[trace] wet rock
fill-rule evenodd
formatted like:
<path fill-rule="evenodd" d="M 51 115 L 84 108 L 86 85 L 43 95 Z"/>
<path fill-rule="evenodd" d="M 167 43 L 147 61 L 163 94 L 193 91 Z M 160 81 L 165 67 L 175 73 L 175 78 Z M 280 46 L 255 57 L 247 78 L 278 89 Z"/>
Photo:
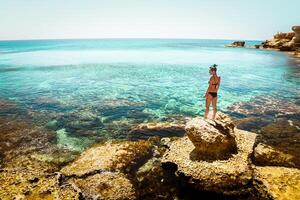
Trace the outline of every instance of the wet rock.
<path fill-rule="evenodd" d="M 285 119 L 278 119 L 273 123 L 269 124 L 261 129 L 261 132 L 257 138 L 257 143 L 261 144 L 256 151 L 254 158 L 254 162 L 260 165 L 273 165 L 280 166 L 295 167 L 300 168 L 300 157 L 299 159 L 300 151 L 300 139 L 299 128 L 292 122 Z"/>
<path fill-rule="evenodd" d="M 293 167 L 297 167 L 296 163 L 294 163 L 294 160 L 297 158 L 294 158 L 294 156 L 287 153 L 281 151 L 271 146 L 264 144 L 260 143 L 255 147 L 254 154 L 254 160 L 255 164 L 265 166 L 269 165 L 272 166 L 280 166 Z"/>
<path fill-rule="evenodd" d="M 172 122 L 160 122 L 156 123 L 154 122 L 152 123 L 146 123 L 140 124 L 133 128 L 129 133 L 129 137 L 131 138 L 135 138 L 146 139 L 150 137 L 156 136 L 165 137 L 183 136 L 185 132 L 183 123 L 179 124 Z"/>
<path fill-rule="evenodd" d="M 274 120 L 268 119 L 267 119 L 259 117 L 247 117 L 245 118 L 238 118 L 234 120 L 233 119 L 234 123 L 238 129 L 240 129 L 252 132 L 256 132 L 256 133 L 260 131 L 261 127 L 263 127 L 267 125 L 273 121 Z"/>
<path fill-rule="evenodd" d="M 193 158 L 193 152 L 195 148 L 193 144 L 188 137 L 184 137 L 171 142 L 169 149 L 162 158 L 162 163 L 168 164 L 169 163 L 177 166 L 177 174 L 183 174 L 193 185 L 197 189 L 216 192 L 230 195 L 248 193 L 251 189 L 252 173 L 249 158 L 253 151 L 253 146 L 256 138 L 256 134 L 249 132 L 235 129 L 233 133 L 234 134 L 237 146 L 237 154 L 233 154 L 230 158 L 223 160 L 206 161 Z"/>
<path fill-rule="evenodd" d="M 33 153 L 30 157 L 39 161 L 43 162 L 52 163 L 56 165 L 61 166 L 66 164 L 74 160 L 77 156 L 78 155 L 71 151 L 66 151 L 59 149 L 58 151 L 58 149 L 51 152 L 37 152 Z"/>
<path fill-rule="evenodd" d="M 100 172 L 111 171 L 129 171 L 136 167 L 139 163 L 139 161 L 146 159 L 151 154 L 152 144 L 150 141 L 143 141 L 129 142 L 123 141 L 125 142 L 115 142 L 117 143 L 109 142 L 102 144 L 96 145 L 87 150 L 76 160 L 72 163 L 64 167 L 61 171 L 64 175 L 69 176 L 74 176 L 80 177 Z"/>
<path fill-rule="evenodd" d="M 254 174 L 254 185 L 260 195 L 262 199 L 287 200 L 296 200 L 300 199 L 300 170 L 298 169 L 279 167 L 255 167 Z"/>
<path fill-rule="evenodd" d="M 198 159 L 207 160 L 224 159 L 230 157 L 232 154 L 237 152 L 237 147 L 233 132 L 234 125 L 229 118 L 223 114 L 219 114 L 216 121 L 209 121 L 202 118 L 195 118 L 187 122 L 185 129 L 188 137 L 191 140 L 195 147 L 193 154 L 196 160 L 196 157 L 200 158 Z"/>
<path fill-rule="evenodd" d="M 133 186 L 129 179 L 122 173 L 116 172 L 105 172 L 107 173 L 96 174 L 88 177 L 84 179 L 78 179 L 74 178 L 68 181 L 76 185 L 80 189 L 83 194 L 84 198 L 89 199 L 104 199 L 111 200 L 132 199 L 136 199 L 135 191 Z"/>
<path fill-rule="evenodd" d="M 245 41 L 234 41 L 234 42 L 228 45 L 224 45 L 227 47 L 244 47 L 245 45 Z"/>

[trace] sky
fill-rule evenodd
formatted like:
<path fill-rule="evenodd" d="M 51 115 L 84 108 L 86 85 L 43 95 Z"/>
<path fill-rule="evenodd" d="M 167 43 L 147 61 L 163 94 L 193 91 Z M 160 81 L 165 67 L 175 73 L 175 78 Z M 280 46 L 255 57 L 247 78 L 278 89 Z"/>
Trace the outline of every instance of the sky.
<path fill-rule="evenodd" d="M 291 31 L 291 26 L 296 25 L 300 25 L 300 0 L 184 0 L 68 0 L 0 0 L 0 40 L 41 39 L 80 38 L 190 38 L 213 39 L 255 39 L 262 40 L 271 38 L 274 33 Z"/>

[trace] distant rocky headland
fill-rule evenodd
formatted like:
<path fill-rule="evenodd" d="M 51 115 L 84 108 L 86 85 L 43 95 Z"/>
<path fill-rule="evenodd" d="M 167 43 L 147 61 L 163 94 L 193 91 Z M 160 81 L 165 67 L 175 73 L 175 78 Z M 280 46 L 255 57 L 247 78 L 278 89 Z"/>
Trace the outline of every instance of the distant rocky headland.
<path fill-rule="evenodd" d="M 260 44 L 254 46 L 254 48 L 261 49 L 273 49 L 281 51 L 288 51 L 295 52 L 295 54 L 299 54 L 300 52 L 300 26 L 293 26 L 292 28 L 292 32 L 285 32 L 287 33 L 280 32 L 275 34 L 272 39 L 268 40 L 265 41 Z M 224 46 L 231 47 L 245 47 L 247 42 L 243 41 L 236 41 L 231 44 Z"/>

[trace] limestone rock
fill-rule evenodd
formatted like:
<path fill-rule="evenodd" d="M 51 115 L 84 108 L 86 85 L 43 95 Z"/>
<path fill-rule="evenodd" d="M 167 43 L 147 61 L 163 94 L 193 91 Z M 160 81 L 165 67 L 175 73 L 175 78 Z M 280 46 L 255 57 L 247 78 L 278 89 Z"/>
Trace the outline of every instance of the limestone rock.
<path fill-rule="evenodd" d="M 88 177 L 84 179 L 72 179 L 68 181 L 78 186 L 84 195 L 84 198 L 89 199 L 99 199 L 116 200 L 131 199 L 135 199 L 135 192 L 132 184 L 129 179 L 127 179 L 123 173 L 115 172 L 105 172 L 107 173 L 96 174 Z"/>
<path fill-rule="evenodd" d="M 263 166 L 280 166 L 293 167 L 297 167 L 297 163 L 294 163 L 295 157 L 292 155 L 279 150 L 271 146 L 261 143 L 260 143 L 255 147 L 254 154 L 254 160 L 255 164 Z"/>
<path fill-rule="evenodd" d="M 300 170 L 291 168 L 279 167 L 255 167 L 254 174 L 254 184 L 262 199 L 286 200 L 300 200 Z"/>
<path fill-rule="evenodd" d="M 177 165 L 177 174 L 182 174 L 190 179 L 191 182 L 194 182 L 194 187 L 198 189 L 229 194 L 238 194 L 247 193 L 249 189 L 249 184 L 252 180 L 252 173 L 249 158 L 253 151 L 253 146 L 256 138 L 256 134 L 236 129 L 234 132 L 237 145 L 237 154 L 233 154 L 229 159 L 225 160 L 204 161 L 202 160 L 194 159 L 193 154 L 194 146 L 192 142 L 186 137 L 181 138 L 171 142 L 170 147 L 163 157 L 162 162 L 166 165 Z"/>
<path fill-rule="evenodd" d="M 146 141 L 143 140 L 139 141 L 130 141 L 108 142 L 96 145 L 87 150 L 80 155 L 77 160 L 61 169 L 62 175 L 69 180 L 67 182 L 80 190 L 84 198 L 91 199 L 135 199 L 136 195 L 134 187 L 131 180 L 128 177 L 142 165 L 152 155 L 153 145 L 152 141 Z"/>
<path fill-rule="evenodd" d="M 25 156 L 19 156 L 12 161 L 6 164 L 6 165 L 0 172 L 0 199 L 32 199 L 36 200 L 49 199 L 57 199 L 76 200 L 80 198 L 80 193 L 73 188 L 68 186 L 61 186 L 59 182 L 57 174 L 53 172 L 59 169 L 48 163 L 41 162 L 30 158 Z"/>
<path fill-rule="evenodd" d="M 129 142 L 123 141 L 125 142 L 117 142 L 115 143 L 109 142 L 92 147 L 81 154 L 79 158 L 72 163 L 64 167 L 61 171 L 64 175 L 69 176 L 75 175 L 79 177 L 89 175 L 95 173 L 110 171 L 128 171 L 137 164 L 139 160 L 145 159 L 151 152 L 152 145 L 150 141 L 143 141 Z"/>
<path fill-rule="evenodd" d="M 168 137 L 177 136 L 183 136 L 185 132 L 184 129 L 184 121 L 177 121 L 176 123 L 174 122 L 166 122 L 148 123 L 144 123 L 140 124 L 135 127 L 129 132 L 129 136 L 133 138 L 137 138 L 144 139 L 148 138 L 152 136 Z"/>
<path fill-rule="evenodd" d="M 300 151 L 300 145 L 299 141 L 300 141 L 299 129 L 300 123 L 296 120 L 288 120 L 281 118 L 283 119 L 278 119 L 274 122 L 262 128 L 260 133 L 257 139 L 257 143 L 261 143 L 273 149 L 271 152 L 270 148 L 266 149 L 268 153 L 260 157 L 257 164 L 264 165 L 273 165 L 280 166 L 293 167 L 300 168 L 300 157 L 299 159 Z M 257 161 L 257 157 L 255 157 L 255 161 Z M 273 157 L 275 159 L 270 159 Z"/>
<path fill-rule="evenodd" d="M 267 40 L 260 45 L 264 48 L 280 49 L 278 50 L 282 51 L 294 51 L 295 49 L 295 42 L 294 35 L 295 37 L 295 32 L 281 33 L 282 32 L 275 34 L 271 40 Z"/>
<path fill-rule="evenodd" d="M 295 44 L 295 46 L 299 48 L 300 46 L 300 26 L 293 26 L 292 29 L 295 33 L 295 35 L 293 39 L 293 40 Z"/>
<path fill-rule="evenodd" d="M 194 145 L 196 150 L 194 151 L 195 155 L 198 154 L 199 158 L 212 160 L 215 159 L 223 159 L 229 157 L 232 153 L 236 153 L 236 142 L 233 134 L 232 134 L 234 126 L 233 125 L 229 118 L 223 115 L 219 115 L 214 123 L 212 120 L 211 122 L 207 121 L 202 118 L 195 118 L 191 120 L 187 123 L 185 128 L 187 135 Z"/>

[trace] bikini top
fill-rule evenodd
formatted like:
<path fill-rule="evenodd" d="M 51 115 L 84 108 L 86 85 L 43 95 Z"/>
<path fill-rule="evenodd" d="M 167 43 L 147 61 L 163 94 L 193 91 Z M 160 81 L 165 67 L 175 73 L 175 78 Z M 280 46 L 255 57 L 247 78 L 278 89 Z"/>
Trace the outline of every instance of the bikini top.
<path fill-rule="evenodd" d="M 217 86 L 219 83 L 219 81 L 215 82 L 217 83 L 212 83 L 212 86 L 213 84 L 216 89 L 217 87 Z M 210 81 L 208 81 L 208 84 L 210 84 Z"/>

